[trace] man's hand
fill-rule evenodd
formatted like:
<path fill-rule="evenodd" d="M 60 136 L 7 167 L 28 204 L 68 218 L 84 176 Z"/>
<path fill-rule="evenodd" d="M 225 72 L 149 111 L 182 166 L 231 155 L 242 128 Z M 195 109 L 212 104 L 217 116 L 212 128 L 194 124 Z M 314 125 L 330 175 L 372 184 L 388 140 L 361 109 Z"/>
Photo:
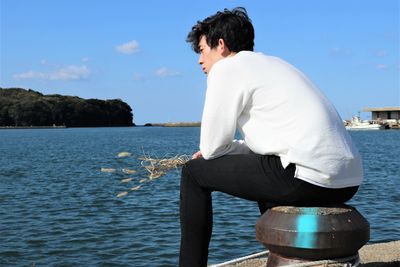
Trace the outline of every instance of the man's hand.
<path fill-rule="evenodd" d="M 201 151 L 199 151 L 197 152 L 192 155 L 192 159 L 196 159 L 201 158 L 203 157 Z"/>

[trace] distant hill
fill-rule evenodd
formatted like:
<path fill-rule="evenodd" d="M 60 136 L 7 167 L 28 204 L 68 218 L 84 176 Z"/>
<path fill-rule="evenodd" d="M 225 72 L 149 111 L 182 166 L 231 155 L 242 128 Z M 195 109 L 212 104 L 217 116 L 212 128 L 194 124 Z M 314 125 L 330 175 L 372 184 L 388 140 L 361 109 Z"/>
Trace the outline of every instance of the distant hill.
<path fill-rule="evenodd" d="M 0 126 L 51 126 L 53 125 L 71 127 L 95 127 L 118 126 L 134 126 L 132 110 L 128 104 L 119 99 L 106 100 L 92 99 L 84 99 L 74 96 L 65 96 L 56 94 L 50 95 L 44 95 L 39 92 L 30 89 L 26 90 L 21 88 L 0 88 Z"/>

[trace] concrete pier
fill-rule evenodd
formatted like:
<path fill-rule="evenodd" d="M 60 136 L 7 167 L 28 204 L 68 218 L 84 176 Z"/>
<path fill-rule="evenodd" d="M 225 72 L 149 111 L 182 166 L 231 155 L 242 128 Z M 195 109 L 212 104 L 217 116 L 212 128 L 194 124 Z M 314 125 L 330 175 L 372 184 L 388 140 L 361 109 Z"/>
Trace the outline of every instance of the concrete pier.
<path fill-rule="evenodd" d="M 361 267 L 400 267 L 400 240 L 395 241 L 384 243 L 380 243 L 363 246 L 359 251 L 361 262 Z M 224 265 L 224 267 L 265 267 L 267 263 L 267 257 L 260 257 L 260 258 L 248 260 L 234 264 Z"/>

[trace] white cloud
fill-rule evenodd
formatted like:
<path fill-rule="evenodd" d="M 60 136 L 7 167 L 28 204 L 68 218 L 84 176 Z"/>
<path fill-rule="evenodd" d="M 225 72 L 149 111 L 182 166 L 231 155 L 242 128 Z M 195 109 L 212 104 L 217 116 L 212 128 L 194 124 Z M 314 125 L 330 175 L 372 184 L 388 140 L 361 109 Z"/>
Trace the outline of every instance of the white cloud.
<path fill-rule="evenodd" d="M 51 72 L 38 72 L 30 70 L 30 71 L 13 75 L 13 79 L 27 79 L 50 80 L 61 80 L 65 81 L 72 80 L 79 80 L 86 79 L 90 74 L 89 68 L 85 65 L 75 66 L 77 65 L 70 65 Z"/>
<path fill-rule="evenodd" d="M 165 67 L 164 67 L 157 69 L 154 73 L 155 76 L 160 77 L 165 77 L 176 76 L 180 75 L 180 73 L 176 71 L 170 70 Z"/>
<path fill-rule="evenodd" d="M 343 55 L 347 56 L 352 54 L 352 51 L 349 49 L 337 47 L 333 47 L 335 48 L 332 48 L 330 52 L 334 55 L 338 55 L 342 56 Z"/>
<path fill-rule="evenodd" d="M 114 48 L 119 52 L 125 54 L 131 54 L 139 52 L 139 44 L 136 40 L 132 40 L 132 41 L 119 45 L 118 45 Z"/>
<path fill-rule="evenodd" d="M 377 56 L 381 57 L 385 57 L 387 55 L 387 51 L 383 50 L 379 50 L 381 51 L 377 51 L 376 54 Z"/>
<path fill-rule="evenodd" d="M 41 77 L 43 74 L 31 71 L 29 71 L 24 73 L 14 74 L 13 77 L 15 79 L 28 79 L 41 78 Z"/>
<path fill-rule="evenodd" d="M 388 66 L 384 64 L 377 64 L 376 67 L 376 69 L 387 69 Z"/>
<path fill-rule="evenodd" d="M 137 81 L 141 81 L 145 80 L 146 77 L 142 74 L 140 73 L 135 72 L 133 75 L 133 80 Z"/>
<path fill-rule="evenodd" d="M 88 57 L 84 57 L 80 60 L 85 63 L 89 61 L 90 59 Z"/>

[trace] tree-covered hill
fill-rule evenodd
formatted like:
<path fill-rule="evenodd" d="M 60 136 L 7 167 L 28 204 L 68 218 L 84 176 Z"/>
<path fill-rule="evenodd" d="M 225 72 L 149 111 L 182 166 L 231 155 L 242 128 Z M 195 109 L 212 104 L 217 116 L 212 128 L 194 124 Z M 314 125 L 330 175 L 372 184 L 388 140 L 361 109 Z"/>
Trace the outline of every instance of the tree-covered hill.
<path fill-rule="evenodd" d="M 90 99 L 84 99 L 74 96 L 65 96 L 56 94 L 52 95 L 44 95 L 31 89 L 27 90 L 19 88 L 0 88 L 0 126 L 54 126 L 52 125 L 71 127 L 93 127 L 116 126 L 133 126 L 133 116 L 131 107 L 126 103 L 119 99 L 108 100 Z"/>

